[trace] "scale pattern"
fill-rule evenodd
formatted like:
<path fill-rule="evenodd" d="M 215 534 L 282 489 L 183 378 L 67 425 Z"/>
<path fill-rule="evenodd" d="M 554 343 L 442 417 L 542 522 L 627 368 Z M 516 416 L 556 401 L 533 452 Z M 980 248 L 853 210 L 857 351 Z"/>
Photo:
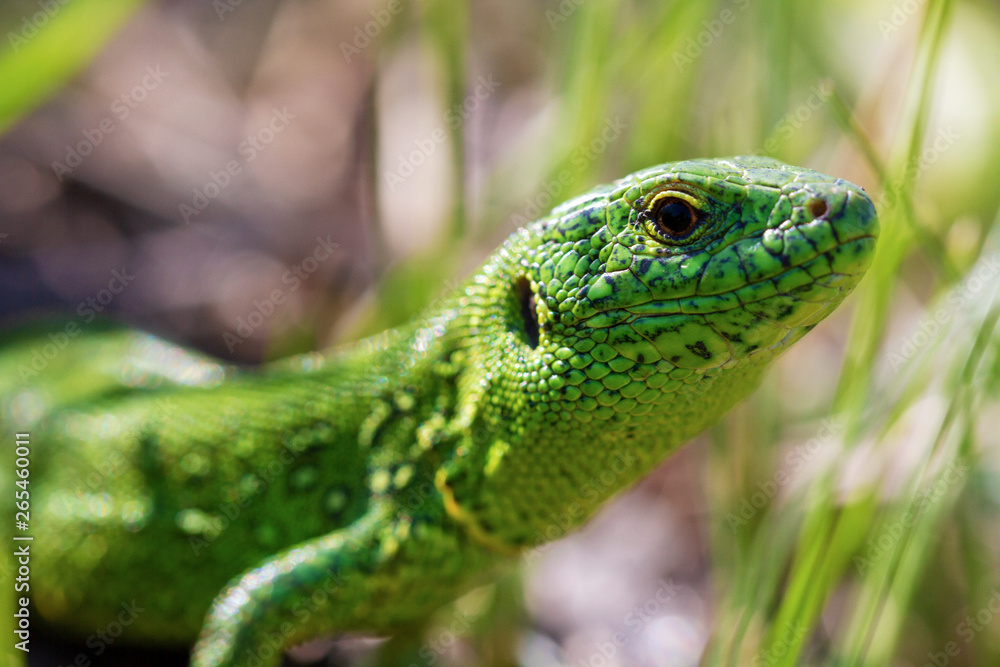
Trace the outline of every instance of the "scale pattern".
<path fill-rule="evenodd" d="M 127 601 L 143 609 L 122 640 L 165 644 L 197 641 L 194 665 L 277 664 L 284 648 L 312 638 L 352 630 L 389 632 L 413 626 L 522 550 L 562 536 L 753 390 L 767 364 L 834 310 L 859 281 L 873 256 L 878 226 L 873 206 L 861 188 L 843 180 L 764 158 L 740 157 L 661 164 L 588 192 L 513 234 L 457 294 L 409 325 L 328 353 L 306 355 L 253 371 L 237 370 L 147 335 L 115 328 L 85 331 L 56 363 L 58 374 L 39 378 L 27 387 L 6 380 L 0 386 L 4 422 L 33 434 L 34 525 L 33 596 L 37 609 L 51 621 L 86 635 L 116 619 Z M 3 378 L 15 377 L 47 334 L 36 329 L 9 335 L 0 360 Z"/>

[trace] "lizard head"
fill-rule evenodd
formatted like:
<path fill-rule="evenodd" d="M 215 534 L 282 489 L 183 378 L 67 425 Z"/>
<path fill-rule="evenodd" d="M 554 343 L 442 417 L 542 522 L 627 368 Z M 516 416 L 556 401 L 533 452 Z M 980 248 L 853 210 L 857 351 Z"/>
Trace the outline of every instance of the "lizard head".
<path fill-rule="evenodd" d="M 641 364 L 662 362 L 674 368 L 702 372 L 734 365 L 749 357 L 768 357 L 790 345 L 835 309 L 861 278 L 872 259 L 878 227 L 873 205 L 861 188 L 845 181 L 762 157 L 746 157 L 721 160 L 687 161 L 648 169 L 569 201 L 535 224 L 536 244 L 524 257 L 520 272 L 511 280 L 513 298 L 517 298 L 527 346 L 557 354 L 561 348 L 602 357 L 615 357 Z"/>
<path fill-rule="evenodd" d="M 477 352 L 486 399 L 478 407 L 483 433 L 506 435 L 472 449 L 482 457 L 463 471 L 457 464 L 449 474 L 454 503 L 470 500 L 464 516 L 475 516 L 481 534 L 498 534 L 505 543 L 539 542 L 552 522 L 531 508 L 581 506 L 572 523 L 582 521 L 602 500 L 632 482 L 673 448 L 714 422 L 753 389 L 766 364 L 832 312 L 860 280 L 872 260 L 878 228 L 874 207 L 860 186 L 761 156 L 675 162 L 647 169 L 573 199 L 513 235 L 474 280 L 468 293 L 470 303 L 505 304 L 502 308 L 485 308 L 469 322 L 485 335 L 468 337 L 482 346 Z M 581 487 L 613 470 L 616 456 L 635 465 L 582 499 Z M 507 533 L 491 526 L 519 514 Z"/>

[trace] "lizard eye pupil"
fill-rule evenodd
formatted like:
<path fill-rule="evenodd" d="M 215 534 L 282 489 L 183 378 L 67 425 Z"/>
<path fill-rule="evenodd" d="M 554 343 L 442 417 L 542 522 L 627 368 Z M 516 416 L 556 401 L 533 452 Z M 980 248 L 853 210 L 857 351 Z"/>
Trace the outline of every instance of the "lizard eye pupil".
<path fill-rule="evenodd" d="M 692 231 L 699 219 L 697 213 L 691 205 L 685 201 L 677 198 L 665 198 L 655 212 L 654 217 L 655 223 L 659 231 L 667 237 L 680 237 L 685 236 Z"/>

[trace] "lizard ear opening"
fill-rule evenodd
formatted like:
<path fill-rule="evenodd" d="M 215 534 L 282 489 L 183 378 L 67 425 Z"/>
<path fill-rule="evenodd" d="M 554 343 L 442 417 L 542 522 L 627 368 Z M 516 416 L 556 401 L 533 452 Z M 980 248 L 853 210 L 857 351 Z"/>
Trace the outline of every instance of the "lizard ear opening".
<path fill-rule="evenodd" d="M 519 276 L 514 284 L 515 293 L 519 301 L 522 322 L 528 343 L 532 349 L 537 348 L 539 341 L 539 328 L 536 304 L 536 296 L 531 288 L 530 280 L 525 276 Z"/>

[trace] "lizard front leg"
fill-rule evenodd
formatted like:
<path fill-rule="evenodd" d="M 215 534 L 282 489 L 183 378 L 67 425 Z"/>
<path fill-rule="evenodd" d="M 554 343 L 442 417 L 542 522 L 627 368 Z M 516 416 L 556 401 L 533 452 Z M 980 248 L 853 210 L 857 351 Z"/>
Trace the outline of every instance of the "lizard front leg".
<path fill-rule="evenodd" d="M 304 543 L 267 560 L 234 580 L 215 600 L 192 656 L 192 667 L 234 667 L 238 665 L 278 666 L 285 649 L 310 640 L 353 630 L 392 632 L 394 628 L 404 627 L 454 598 L 469 578 L 468 573 L 483 562 L 458 528 L 423 521 L 398 512 L 390 502 L 378 499 L 364 516 L 348 527 Z"/>

